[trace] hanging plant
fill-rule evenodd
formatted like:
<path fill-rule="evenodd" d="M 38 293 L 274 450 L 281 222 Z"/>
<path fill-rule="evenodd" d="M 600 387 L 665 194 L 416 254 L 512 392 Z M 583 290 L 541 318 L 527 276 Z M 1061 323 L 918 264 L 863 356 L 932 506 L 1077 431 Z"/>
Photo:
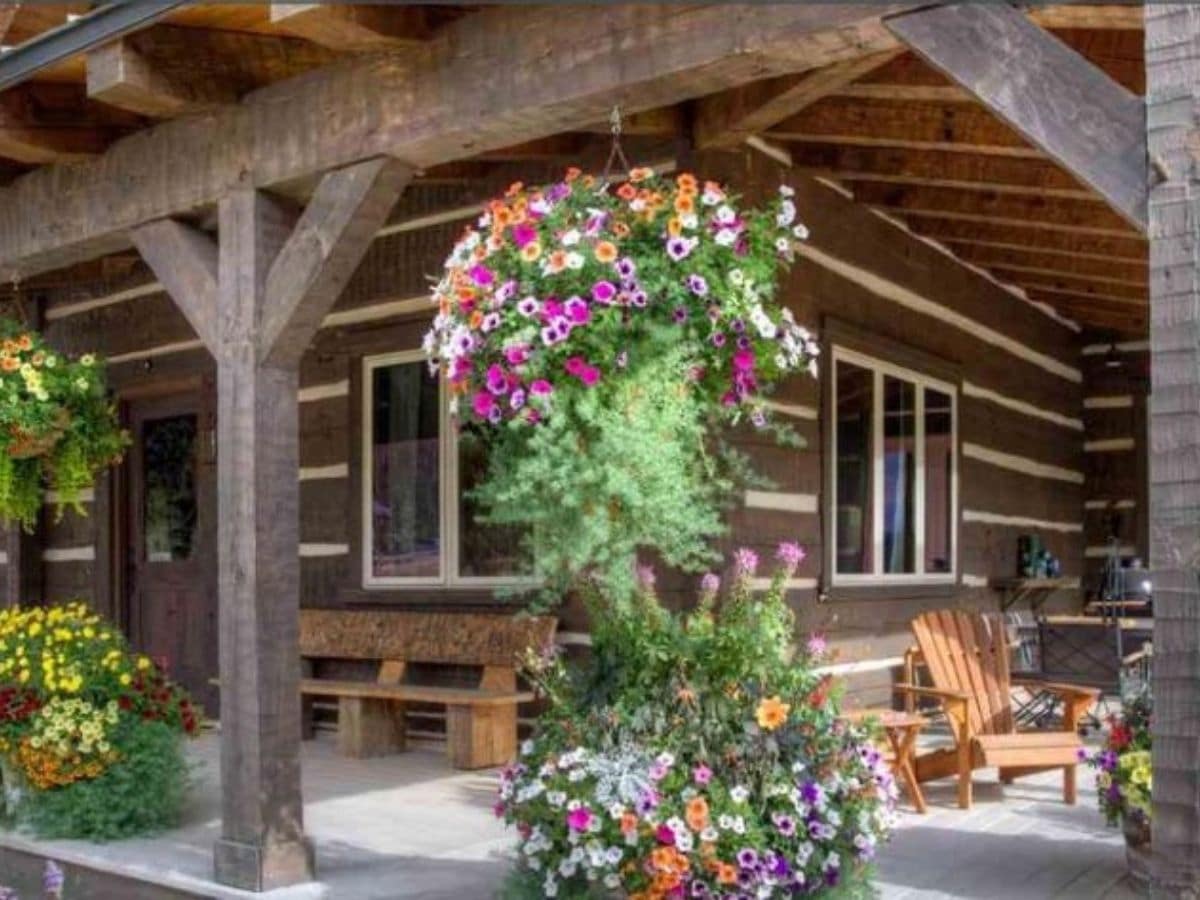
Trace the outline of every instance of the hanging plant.
<path fill-rule="evenodd" d="M 451 412 L 491 443 L 490 472 L 476 494 L 490 522 L 525 525 L 534 569 L 555 593 L 580 574 L 598 575 L 601 588 L 616 595 L 633 590 L 633 560 L 639 548 L 653 549 L 670 564 L 696 570 L 711 559 L 711 538 L 722 531 L 720 508 L 750 473 L 743 458 L 719 449 L 721 431 L 746 419 L 769 428 L 762 398 L 784 375 L 816 368 L 817 343 L 775 298 L 779 272 L 792 261 L 794 241 L 805 238 L 789 187 L 763 209 L 747 209 L 721 186 L 684 173 L 672 179 L 639 167 L 618 185 L 570 169 L 561 182 L 531 190 L 517 183 L 487 208 L 453 249 L 433 296 L 439 310 L 423 345 L 452 391 Z"/>
<path fill-rule="evenodd" d="M 84 354 L 74 361 L 49 347 L 41 336 L 10 319 L 0 318 L 0 517 L 9 522 L 17 521 L 29 531 L 34 527 L 46 487 L 55 490 L 60 510 L 66 504 L 83 513 L 79 500 L 82 491 L 93 484 L 97 472 L 119 461 L 128 443 L 128 435 L 120 428 L 114 407 L 108 399 L 103 362 L 93 354 Z"/>

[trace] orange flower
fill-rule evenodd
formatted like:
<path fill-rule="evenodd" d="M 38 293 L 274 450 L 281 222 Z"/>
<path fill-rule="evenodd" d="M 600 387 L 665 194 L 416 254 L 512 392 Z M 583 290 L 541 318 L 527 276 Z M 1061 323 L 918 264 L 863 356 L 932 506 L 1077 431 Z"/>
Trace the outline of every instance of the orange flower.
<path fill-rule="evenodd" d="M 0 366 L 5 371 L 9 372 L 17 370 L 20 366 L 19 362 L 15 357 L 7 356 L 0 362 Z"/>
<path fill-rule="evenodd" d="M 565 175 L 565 181 L 570 182 L 574 181 L 582 174 L 582 170 L 577 167 L 572 166 L 567 169 Z"/>
<path fill-rule="evenodd" d="M 718 182 L 712 181 L 706 181 L 704 187 L 704 192 L 723 199 L 725 193 L 723 188 Z"/>
<path fill-rule="evenodd" d="M 618 197 L 627 201 L 634 199 L 637 195 L 637 190 L 632 184 L 624 183 L 616 191 Z"/>
<path fill-rule="evenodd" d="M 638 820 L 636 815 L 630 812 L 625 812 L 621 815 L 620 822 L 620 829 L 623 834 L 629 834 L 636 831 L 638 826 Z"/>
<path fill-rule="evenodd" d="M 19 349 L 23 351 L 27 351 L 32 348 L 33 343 L 31 337 L 27 334 L 22 334 L 18 340 Z"/>
<path fill-rule="evenodd" d="M 722 862 L 718 863 L 717 874 L 717 879 L 720 884 L 734 884 L 737 880 L 737 869 L 731 864 Z"/>
<path fill-rule="evenodd" d="M 672 237 L 676 237 L 680 235 L 682 231 L 682 222 L 677 216 L 673 216 L 668 220 L 667 227 L 668 234 Z"/>
<path fill-rule="evenodd" d="M 539 242 L 535 240 L 528 243 L 520 249 L 520 255 L 525 261 L 530 262 L 537 260 L 540 256 L 542 252 L 542 248 Z"/>
<path fill-rule="evenodd" d="M 478 329 L 482 323 L 483 319 L 483 313 L 479 310 L 475 310 L 470 314 L 469 321 L 470 327 L 474 329 Z"/>
<path fill-rule="evenodd" d="M 553 273 L 561 271 L 566 265 L 566 255 L 565 251 L 559 250 L 555 250 L 550 255 L 548 262 L 548 270 Z"/>
<path fill-rule="evenodd" d="M 2 346 L 5 353 L 15 353 L 19 351 L 18 343 L 10 339 L 5 339 Z"/>
<path fill-rule="evenodd" d="M 512 220 L 512 211 L 506 206 L 502 204 L 495 204 L 492 209 L 493 225 L 494 231 L 508 226 Z"/>
<path fill-rule="evenodd" d="M 636 167 L 629 172 L 629 181 L 636 183 L 646 180 L 654 175 L 653 169 L 649 167 Z"/>
<path fill-rule="evenodd" d="M 596 180 L 595 176 L 589 174 L 582 177 L 581 182 L 585 189 L 590 189 L 595 186 Z"/>
<path fill-rule="evenodd" d="M 697 189 L 698 183 L 696 177 L 690 173 L 682 173 L 676 177 L 676 184 L 682 191 L 694 193 Z"/>
<path fill-rule="evenodd" d="M 625 222 L 617 221 L 612 224 L 612 231 L 617 237 L 622 238 L 629 236 L 630 232 L 629 226 Z"/>
<path fill-rule="evenodd" d="M 524 186 L 523 182 L 519 181 L 515 181 L 509 186 L 505 192 L 505 197 L 513 197 L 520 193 L 523 190 Z"/>
<path fill-rule="evenodd" d="M 607 263 L 613 261 L 617 258 L 618 252 L 616 246 L 612 243 L 608 241 L 601 241 L 594 247 L 594 255 L 598 261 Z"/>
<path fill-rule="evenodd" d="M 701 831 L 709 825 L 709 807 L 704 797 L 696 796 L 687 803 L 685 814 L 685 819 L 689 827 L 695 831 Z"/>
<path fill-rule="evenodd" d="M 760 727 L 768 731 L 772 731 L 783 725 L 786 721 L 791 708 L 789 704 L 782 703 L 778 696 L 761 699 L 756 711 L 756 719 Z"/>
<path fill-rule="evenodd" d="M 695 207 L 693 195 L 679 193 L 674 202 L 674 208 L 676 212 L 682 215 L 688 214 L 693 212 Z"/>

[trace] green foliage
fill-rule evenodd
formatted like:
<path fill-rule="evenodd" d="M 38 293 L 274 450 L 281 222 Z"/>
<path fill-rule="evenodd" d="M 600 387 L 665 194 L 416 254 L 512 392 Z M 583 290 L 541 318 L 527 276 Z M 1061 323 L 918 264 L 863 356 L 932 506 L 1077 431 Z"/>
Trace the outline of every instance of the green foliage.
<path fill-rule="evenodd" d="M 59 496 L 59 511 L 67 504 L 83 515 L 80 493 L 93 484 L 96 472 L 120 460 L 129 439 L 117 422 L 115 410 L 108 398 L 103 364 L 92 353 L 73 360 L 47 346 L 40 336 L 12 320 L 0 319 L 0 517 L 32 530 L 41 508 L 43 487 L 52 487 Z"/>
<path fill-rule="evenodd" d="M 107 841 L 160 832 L 178 825 L 188 782 L 180 732 L 161 722 L 148 722 L 124 713 L 113 737 L 118 760 L 96 778 L 76 781 L 68 785 L 42 790 L 26 785 L 16 811 L 16 823 L 31 830 L 42 839 L 64 838 Z"/>

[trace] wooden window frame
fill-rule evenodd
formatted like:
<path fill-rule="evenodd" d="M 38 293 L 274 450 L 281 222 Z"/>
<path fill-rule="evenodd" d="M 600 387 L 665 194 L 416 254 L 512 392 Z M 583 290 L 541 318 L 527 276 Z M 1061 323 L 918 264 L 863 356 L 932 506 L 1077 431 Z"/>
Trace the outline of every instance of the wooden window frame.
<path fill-rule="evenodd" d="M 404 350 L 363 356 L 361 361 L 360 448 L 361 583 L 364 590 L 375 591 L 444 588 L 480 589 L 535 586 L 538 582 L 535 578 L 518 576 L 465 576 L 461 574 L 461 545 L 459 509 L 459 493 L 458 436 L 449 412 L 449 394 L 444 380 L 439 380 L 438 454 L 439 488 L 439 573 L 435 576 L 373 576 L 372 553 L 373 518 L 370 513 L 373 481 L 372 453 L 373 449 L 372 423 L 373 383 L 372 374 L 375 369 L 396 365 L 427 364 L 428 356 L 420 349 Z"/>
<path fill-rule="evenodd" d="M 828 423 L 823 444 L 825 461 L 823 514 L 825 522 L 825 585 L 841 592 L 865 589 L 871 593 L 885 589 L 928 589 L 935 592 L 958 586 L 961 580 L 961 483 L 961 380 L 953 366 L 891 341 L 865 334 L 852 326 L 830 322 L 824 325 L 826 345 L 822 356 L 825 362 L 824 421 Z M 837 573 L 837 492 L 836 365 L 840 359 L 871 371 L 874 381 L 872 419 L 872 512 L 873 572 L 864 573 Z M 883 518 L 880 512 L 884 489 L 882 471 L 884 460 L 882 452 L 883 378 L 887 374 L 916 385 L 915 430 L 914 536 L 917 573 L 883 573 Z M 928 387 L 951 397 L 953 456 L 951 478 L 951 568 L 950 572 L 924 573 L 924 543 L 925 539 L 924 390 Z"/>

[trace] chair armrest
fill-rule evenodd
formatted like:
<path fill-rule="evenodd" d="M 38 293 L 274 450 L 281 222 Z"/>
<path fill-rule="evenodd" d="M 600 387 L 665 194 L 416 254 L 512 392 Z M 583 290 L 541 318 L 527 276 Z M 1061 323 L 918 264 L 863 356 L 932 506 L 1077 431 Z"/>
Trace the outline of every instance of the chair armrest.
<path fill-rule="evenodd" d="M 944 700 L 964 702 L 970 701 L 970 695 L 964 691 L 944 690 L 935 688 L 918 686 L 909 684 L 900 683 L 893 685 L 893 691 Z"/>

